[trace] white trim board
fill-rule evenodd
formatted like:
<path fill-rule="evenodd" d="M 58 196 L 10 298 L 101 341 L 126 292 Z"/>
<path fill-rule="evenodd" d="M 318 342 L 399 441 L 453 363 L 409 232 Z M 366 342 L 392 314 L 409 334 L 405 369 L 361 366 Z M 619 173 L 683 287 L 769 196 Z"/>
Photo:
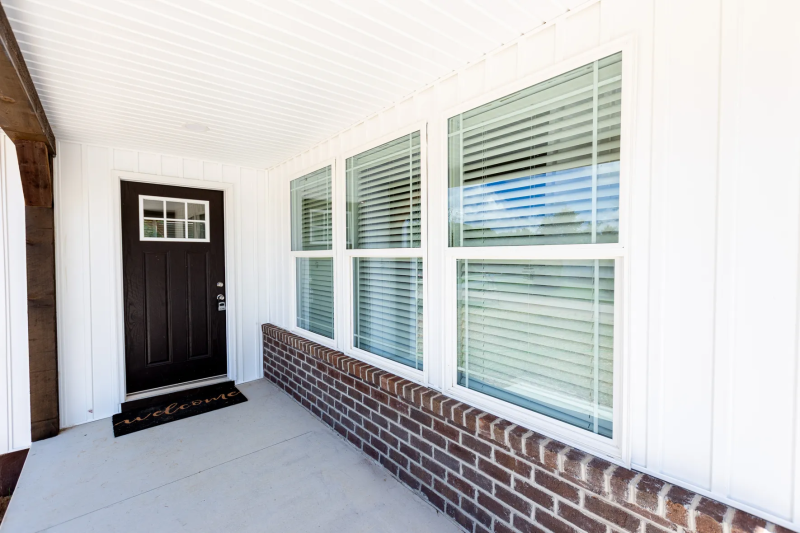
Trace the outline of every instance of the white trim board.
<path fill-rule="evenodd" d="M 122 243 L 121 201 L 120 197 L 121 181 L 127 181 L 222 191 L 224 197 L 226 289 L 227 304 L 226 311 L 227 343 L 227 378 L 237 383 L 241 382 L 243 360 L 237 348 L 239 342 L 236 311 L 239 293 L 236 277 L 236 265 L 235 252 L 236 232 L 234 198 L 236 184 L 219 181 L 203 181 L 165 176 L 160 176 L 123 171 L 113 170 L 110 203 L 112 207 L 114 223 L 113 240 L 115 264 L 114 275 L 116 323 L 119 328 L 117 358 L 118 392 L 117 396 L 120 404 L 126 401 L 125 364 L 124 309 Z"/>

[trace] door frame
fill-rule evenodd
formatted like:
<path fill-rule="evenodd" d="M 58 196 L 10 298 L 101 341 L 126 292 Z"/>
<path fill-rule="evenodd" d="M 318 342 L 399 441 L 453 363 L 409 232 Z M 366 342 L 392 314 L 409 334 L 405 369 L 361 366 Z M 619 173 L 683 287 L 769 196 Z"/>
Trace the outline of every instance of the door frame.
<path fill-rule="evenodd" d="M 126 388 L 124 300 L 122 241 L 121 187 L 121 181 L 130 181 L 142 183 L 222 191 L 223 196 L 225 231 L 224 236 L 225 282 L 226 288 L 227 378 L 237 383 L 243 372 L 241 356 L 237 350 L 238 343 L 237 310 L 239 292 L 236 278 L 235 257 L 236 228 L 235 223 L 234 200 L 237 185 L 228 182 L 199 180 L 118 170 L 112 170 L 111 204 L 114 222 L 113 233 L 114 259 L 114 290 L 116 317 L 115 323 L 119 329 L 117 357 L 116 361 L 118 381 L 118 398 L 119 404 L 132 399 L 193 387 L 193 381 L 159 389 L 157 393 L 147 395 L 145 391 L 128 396 Z M 205 385 L 214 380 L 201 380 L 195 386 Z"/>

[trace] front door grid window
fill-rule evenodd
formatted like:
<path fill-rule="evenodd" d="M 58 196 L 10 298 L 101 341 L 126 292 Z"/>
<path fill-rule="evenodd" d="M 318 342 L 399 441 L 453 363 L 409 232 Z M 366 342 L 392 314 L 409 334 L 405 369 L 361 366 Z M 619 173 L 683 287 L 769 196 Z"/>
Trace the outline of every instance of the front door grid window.
<path fill-rule="evenodd" d="M 207 201 L 139 195 L 140 241 L 155 241 L 168 240 L 174 242 L 209 242 L 210 230 L 209 205 Z"/>

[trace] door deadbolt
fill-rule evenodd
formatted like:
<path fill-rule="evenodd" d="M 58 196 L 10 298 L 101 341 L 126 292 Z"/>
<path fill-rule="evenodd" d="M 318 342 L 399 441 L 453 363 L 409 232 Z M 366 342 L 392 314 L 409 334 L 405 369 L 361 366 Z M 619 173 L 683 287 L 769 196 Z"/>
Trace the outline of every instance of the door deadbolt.
<path fill-rule="evenodd" d="M 224 286 L 223 282 L 217 282 L 216 286 L 218 287 L 222 287 Z"/>

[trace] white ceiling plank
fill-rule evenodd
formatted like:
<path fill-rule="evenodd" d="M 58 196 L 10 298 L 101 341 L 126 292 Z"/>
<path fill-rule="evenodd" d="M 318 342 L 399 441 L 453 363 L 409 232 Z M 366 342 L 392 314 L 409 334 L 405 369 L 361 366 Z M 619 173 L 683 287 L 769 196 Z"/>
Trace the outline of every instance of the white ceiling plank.
<path fill-rule="evenodd" d="M 331 80 L 321 78 L 319 72 L 313 69 L 305 72 L 293 66 L 295 62 L 288 58 L 273 58 L 266 51 L 254 64 L 245 62 L 238 54 L 227 52 L 198 51 L 194 37 L 184 44 L 169 47 L 170 41 L 154 32 L 144 34 L 127 31 L 124 26 L 115 24 L 101 30 L 94 28 L 95 19 L 87 16 L 73 17 L 63 10 L 58 16 L 45 15 L 47 38 L 51 41 L 64 36 L 80 44 L 82 49 L 93 53 L 129 58 L 136 57 L 143 65 L 160 64 L 180 70 L 190 70 L 202 77 L 218 77 L 239 83 L 264 81 L 269 75 L 285 81 L 291 89 L 320 90 L 320 85 L 335 98 L 342 97 L 357 101 L 373 97 L 371 90 L 386 93 L 387 89 L 370 87 L 365 83 L 349 85 L 346 80 L 340 78 Z M 23 34 L 30 33 L 30 29 L 23 27 L 18 31 Z M 12 15 L 8 17 L 12 23 L 21 21 Z M 216 74 L 215 69 L 225 73 Z"/>
<path fill-rule="evenodd" d="M 479 62 L 483 55 L 567 12 L 587 0 L 58 0 L 2 0 L 5 9 L 57 138 L 174 156 L 160 162 L 171 173 L 201 177 L 190 161 L 214 161 L 266 169 L 302 152 L 464 66 Z M 209 126 L 206 133 L 191 132 L 182 127 L 189 122 Z"/>

